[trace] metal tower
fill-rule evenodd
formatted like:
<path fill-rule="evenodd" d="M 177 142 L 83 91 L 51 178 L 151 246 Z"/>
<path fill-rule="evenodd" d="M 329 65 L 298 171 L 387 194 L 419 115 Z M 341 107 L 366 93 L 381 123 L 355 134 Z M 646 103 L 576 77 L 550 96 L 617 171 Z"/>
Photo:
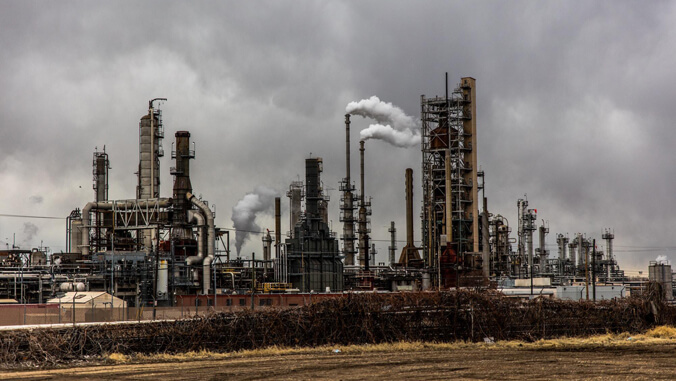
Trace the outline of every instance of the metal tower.
<path fill-rule="evenodd" d="M 356 252 L 354 243 L 356 239 L 355 232 L 355 215 L 356 206 L 354 202 L 355 186 L 352 184 L 350 176 L 350 115 L 346 113 L 345 117 L 346 139 L 346 177 L 340 182 L 339 191 L 342 192 L 340 207 L 340 220 L 343 224 L 343 232 L 341 239 L 343 242 L 343 253 L 345 257 L 345 265 L 355 265 L 354 260 Z"/>
<path fill-rule="evenodd" d="M 475 260 L 479 252 L 479 222 L 476 129 L 476 95 L 474 78 L 464 77 L 459 85 L 449 93 L 446 79 L 446 97 L 425 98 L 421 95 L 423 196 L 422 224 L 423 254 L 426 265 L 432 268 L 437 268 L 439 277 L 444 280 L 438 284 L 448 286 L 454 283 L 451 268 L 473 269 L 480 260 Z"/>

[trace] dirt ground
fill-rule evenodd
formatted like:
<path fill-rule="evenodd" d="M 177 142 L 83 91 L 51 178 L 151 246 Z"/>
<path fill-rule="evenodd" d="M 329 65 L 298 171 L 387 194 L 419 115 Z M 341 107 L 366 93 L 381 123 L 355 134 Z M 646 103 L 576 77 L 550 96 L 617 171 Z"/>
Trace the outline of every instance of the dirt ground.
<path fill-rule="evenodd" d="M 635 345 L 621 347 L 589 346 L 574 348 L 553 348 L 482 346 L 459 348 L 429 347 L 368 352 L 345 352 L 335 353 L 328 348 L 310 353 L 295 351 L 279 354 L 263 354 L 251 356 L 136 364 L 96 365 L 64 369 L 10 372 L 0 372 L 0 380 L 91 380 L 148 380 L 152 379 L 187 380 L 254 380 L 263 379 L 286 380 L 292 379 L 335 380 L 381 379 L 386 380 L 435 379 L 622 379 L 642 380 L 676 379 L 676 342 L 667 344 Z"/>

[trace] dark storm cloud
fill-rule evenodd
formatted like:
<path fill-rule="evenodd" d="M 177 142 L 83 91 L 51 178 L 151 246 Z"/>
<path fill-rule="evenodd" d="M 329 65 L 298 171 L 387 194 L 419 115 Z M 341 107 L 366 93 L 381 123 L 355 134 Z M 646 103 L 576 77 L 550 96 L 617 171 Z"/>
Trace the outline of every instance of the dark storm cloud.
<path fill-rule="evenodd" d="M 249 191 L 259 185 L 284 190 L 291 180 L 304 177 L 304 157 L 323 156 L 325 190 L 333 197 L 329 207 L 335 230 L 339 230 L 337 185 L 345 173 L 343 115 L 347 103 L 375 96 L 401 107 L 408 115 L 419 116 L 421 93 L 430 96 L 444 94 L 443 72 L 448 72 L 451 88 L 465 75 L 477 78 L 478 161 L 485 172 L 490 211 L 507 216 L 516 230 L 516 199 L 526 194 L 542 219 L 549 220 L 552 234 L 583 232 L 598 237 L 605 226 L 615 228 L 617 246 L 672 246 L 670 197 L 676 181 L 671 152 L 676 141 L 671 125 L 676 116 L 672 103 L 676 96 L 672 68 L 676 66 L 675 6 L 668 2 L 504 2 L 392 1 L 256 2 L 131 2 L 115 3 L 51 2 L 0 2 L 0 150 L 0 180 L 48 197 L 40 205 L 45 214 L 65 215 L 91 199 L 91 153 L 105 144 L 111 160 L 111 198 L 133 198 L 136 183 L 138 119 L 147 112 L 148 98 L 169 97 L 163 106 L 167 152 L 176 130 L 190 130 L 198 152 L 191 169 L 195 191 L 217 207 L 216 223 L 229 228 L 229 211 Z M 373 196 L 373 236 L 387 241 L 390 219 L 404 232 L 404 169 L 414 168 L 416 208 L 420 206 L 420 149 L 399 149 L 378 141 L 367 142 L 367 192 Z M 35 205 L 18 191 L 3 192 L 2 203 L 19 212 Z M 359 130 L 368 127 L 368 121 L 353 117 L 353 178 L 357 178 Z M 162 195 L 169 195 L 172 179 L 167 170 L 172 164 L 167 156 L 162 161 Z M 626 252 L 619 257 L 628 265 L 645 267 L 647 256 Z M 48 235 L 60 246 L 62 226 L 39 230 Z M 387 243 L 377 242 L 380 262 L 386 258 Z M 261 216 L 259 226 L 272 227 L 271 218 Z M 244 252 L 260 250 L 256 238 Z M 0 231 L 14 229 L 7 221 L 0 221 Z"/>

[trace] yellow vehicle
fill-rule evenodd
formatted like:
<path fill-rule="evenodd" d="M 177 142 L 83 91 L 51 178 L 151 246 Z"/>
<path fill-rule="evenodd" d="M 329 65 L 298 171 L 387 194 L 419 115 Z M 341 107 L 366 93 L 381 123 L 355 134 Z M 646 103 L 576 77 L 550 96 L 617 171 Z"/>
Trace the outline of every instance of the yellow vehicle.
<path fill-rule="evenodd" d="M 262 283 L 262 288 L 260 283 L 256 285 L 256 291 L 264 293 L 284 293 L 288 288 L 292 288 L 292 284 L 288 283 L 276 282 L 269 282 L 267 283 Z"/>

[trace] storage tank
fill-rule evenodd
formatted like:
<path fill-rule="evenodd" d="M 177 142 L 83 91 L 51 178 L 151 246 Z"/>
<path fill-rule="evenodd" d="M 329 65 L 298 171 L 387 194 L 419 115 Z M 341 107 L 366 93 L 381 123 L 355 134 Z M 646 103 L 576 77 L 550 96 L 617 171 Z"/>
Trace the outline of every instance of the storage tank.
<path fill-rule="evenodd" d="M 671 266 L 668 262 L 659 262 L 651 261 L 649 268 L 649 280 L 656 282 L 661 284 L 664 291 L 666 300 L 673 300 L 673 288 Z"/>
<path fill-rule="evenodd" d="M 83 224 L 81 219 L 71 219 L 70 242 L 71 253 L 72 252 L 82 253 L 82 249 L 80 246 L 82 243 L 82 238 L 83 230 L 82 228 Z"/>
<path fill-rule="evenodd" d="M 157 294 L 157 300 L 167 300 L 168 296 L 168 264 L 166 260 L 161 260 L 158 267 Z"/>

